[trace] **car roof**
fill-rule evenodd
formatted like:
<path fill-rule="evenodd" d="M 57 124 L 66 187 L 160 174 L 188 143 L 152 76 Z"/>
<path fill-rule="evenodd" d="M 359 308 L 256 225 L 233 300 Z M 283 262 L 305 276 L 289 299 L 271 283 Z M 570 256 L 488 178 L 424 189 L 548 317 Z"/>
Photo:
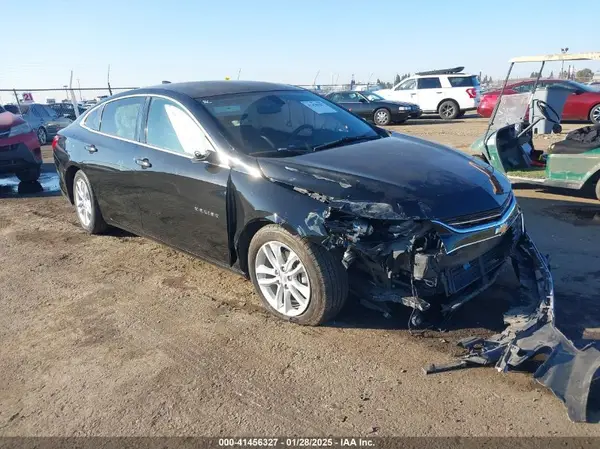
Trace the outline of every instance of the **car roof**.
<path fill-rule="evenodd" d="M 162 84 L 139 89 L 137 91 L 150 93 L 159 91 L 162 92 L 168 91 L 180 93 L 188 96 L 192 98 L 199 98 L 215 96 L 227 94 L 232 94 L 289 90 L 302 90 L 304 89 L 289 85 L 274 83 L 251 81 L 227 81 L 202 81 Z"/>

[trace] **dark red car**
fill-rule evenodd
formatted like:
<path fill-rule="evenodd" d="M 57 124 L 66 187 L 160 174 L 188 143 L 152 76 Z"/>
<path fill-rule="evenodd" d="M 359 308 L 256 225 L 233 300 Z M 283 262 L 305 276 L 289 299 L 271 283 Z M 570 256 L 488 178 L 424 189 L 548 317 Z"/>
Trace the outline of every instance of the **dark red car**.
<path fill-rule="evenodd" d="M 36 182 L 40 175 L 42 160 L 40 145 L 37 135 L 31 128 L 22 118 L 7 111 L 0 105 L 0 174 L 16 174 L 20 181 L 25 182 Z"/>
<path fill-rule="evenodd" d="M 573 91 L 565 104 L 563 112 L 563 120 L 590 121 L 595 124 L 600 123 L 600 91 L 591 86 L 568 80 L 562 80 L 546 79 L 539 82 L 538 87 L 547 87 L 553 85 L 559 85 Z M 490 117 L 496 104 L 501 89 L 483 93 L 478 110 L 479 115 L 486 118 Z M 535 80 L 531 79 L 507 85 L 504 95 L 511 94 L 532 92 Z"/>

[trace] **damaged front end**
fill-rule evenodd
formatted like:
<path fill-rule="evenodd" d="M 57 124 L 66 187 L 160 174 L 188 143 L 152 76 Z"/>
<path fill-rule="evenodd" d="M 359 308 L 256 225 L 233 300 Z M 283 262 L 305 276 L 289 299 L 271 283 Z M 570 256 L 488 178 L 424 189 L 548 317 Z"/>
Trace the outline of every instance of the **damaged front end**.
<path fill-rule="evenodd" d="M 328 231 L 328 236 L 324 243 L 331 249 L 341 249 L 342 262 L 348 271 L 351 289 L 360 299 L 364 305 L 389 315 L 390 311 L 386 303 L 400 303 L 416 310 L 411 317 L 411 325 L 418 326 L 424 324 L 424 317 L 439 314 L 448 314 L 492 285 L 524 234 L 523 216 L 515 199 L 511 194 L 500 208 L 480 214 L 444 221 L 399 216 L 388 204 L 378 203 L 328 200 L 329 207 L 321 223 Z"/>
<path fill-rule="evenodd" d="M 386 204 L 328 200 L 330 207 L 317 221 L 329 231 L 324 243 L 332 249 L 340 250 L 342 262 L 348 271 L 351 287 L 365 306 L 390 314 L 385 302 L 397 302 L 414 309 L 411 319 L 413 325 L 421 324 L 413 319 L 436 308 L 442 315 L 450 313 L 492 285 L 507 262 L 511 264 L 520 282 L 517 294 L 510 298 L 511 306 L 505 316 L 506 330 L 488 339 L 472 338 L 459 342 L 468 352 L 453 364 L 432 365 L 424 370 L 427 374 L 475 366 L 494 366 L 502 372 L 523 367 L 542 353 L 547 359 L 534 371 L 534 378 L 547 387 L 566 404 L 569 417 L 574 421 L 587 421 L 587 406 L 590 387 L 600 367 L 600 351 L 591 346 L 579 350 L 555 325 L 553 280 L 548 263 L 526 233 L 523 215 L 512 193 L 500 209 L 472 216 L 445 221 L 401 218 Z"/>

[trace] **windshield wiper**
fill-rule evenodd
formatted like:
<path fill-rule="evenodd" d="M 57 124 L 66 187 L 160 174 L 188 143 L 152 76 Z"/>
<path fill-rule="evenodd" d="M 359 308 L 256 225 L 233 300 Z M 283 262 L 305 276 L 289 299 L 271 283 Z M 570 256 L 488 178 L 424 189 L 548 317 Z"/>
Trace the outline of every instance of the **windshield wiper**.
<path fill-rule="evenodd" d="M 337 140 L 326 143 L 319 145 L 313 147 L 312 151 L 318 151 L 335 147 L 342 146 L 347 144 L 378 139 L 381 137 L 378 135 L 362 135 L 360 136 L 344 137 Z"/>

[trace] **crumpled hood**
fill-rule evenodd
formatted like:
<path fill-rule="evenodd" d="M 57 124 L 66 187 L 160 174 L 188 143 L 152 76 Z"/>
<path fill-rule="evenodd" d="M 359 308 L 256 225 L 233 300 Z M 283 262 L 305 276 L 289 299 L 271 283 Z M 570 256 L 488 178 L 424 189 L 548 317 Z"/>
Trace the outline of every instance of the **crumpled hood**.
<path fill-rule="evenodd" d="M 7 112 L 0 113 L 0 131 L 6 131 L 15 126 L 24 123 L 24 121 L 22 118 L 7 111 Z"/>
<path fill-rule="evenodd" d="M 288 158 L 259 158 L 258 163 L 264 175 L 270 180 L 329 197 L 333 207 L 341 207 L 367 217 L 389 219 L 447 219 L 482 212 L 500 207 L 510 194 L 511 188 L 509 181 L 486 164 L 450 148 L 410 136 L 394 133 L 393 137 L 358 143 Z"/>

